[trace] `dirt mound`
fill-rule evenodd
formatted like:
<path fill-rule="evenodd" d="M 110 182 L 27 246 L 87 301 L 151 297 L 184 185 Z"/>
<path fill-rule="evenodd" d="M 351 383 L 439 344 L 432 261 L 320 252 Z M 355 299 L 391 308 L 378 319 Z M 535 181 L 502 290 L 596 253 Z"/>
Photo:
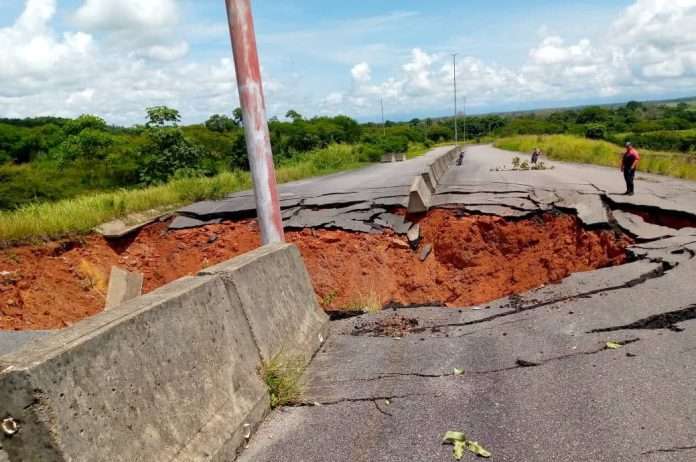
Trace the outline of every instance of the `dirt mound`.
<path fill-rule="evenodd" d="M 455 211 L 435 210 L 421 221 L 422 246 L 430 244 L 434 249 L 423 263 L 403 238 L 388 232 L 381 234 L 365 234 L 311 229 L 288 233 L 287 240 L 298 245 L 311 275 L 318 298 L 325 309 L 375 310 L 385 305 L 443 304 L 462 307 L 485 302 L 562 279 L 571 273 L 624 263 L 628 239 L 608 231 L 588 231 L 573 216 L 549 214 L 525 220 L 511 221 L 489 216 L 457 216 Z M 112 244 L 95 234 L 82 240 L 12 248 L 0 251 L 0 329 L 50 329 L 64 327 L 102 310 L 110 268 L 115 265 L 144 274 L 146 292 L 186 275 L 258 247 L 260 241 L 255 221 L 248 220 L 180 231 L 167 231 L 167 223 L 158 223 L 145 228 L 133 237 Z"/>

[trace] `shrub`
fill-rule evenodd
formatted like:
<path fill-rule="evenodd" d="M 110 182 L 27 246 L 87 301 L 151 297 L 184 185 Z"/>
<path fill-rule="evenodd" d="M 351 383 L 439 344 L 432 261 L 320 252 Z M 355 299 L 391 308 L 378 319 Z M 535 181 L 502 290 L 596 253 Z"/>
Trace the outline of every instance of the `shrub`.
<path fill-rule="evenodd" d="M 605 139 L 607 136 L 607 127 L 603 124 L 589 124 L 585 130 L 585 137 L 591 139 Z"/>

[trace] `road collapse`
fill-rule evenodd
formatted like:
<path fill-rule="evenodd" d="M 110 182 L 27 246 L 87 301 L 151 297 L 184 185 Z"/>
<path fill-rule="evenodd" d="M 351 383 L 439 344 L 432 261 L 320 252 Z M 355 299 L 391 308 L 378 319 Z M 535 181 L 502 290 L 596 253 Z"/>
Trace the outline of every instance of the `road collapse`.
<path fill-rule="evenodd" d="M 629 237 L 611 228 L 589 229 L 575 215 L 553 210 L 506 218 L 469 212 L 459 208 L 437 208 L 419 216 L 407 216 L 403 208 L 363 211 L 370 216 L 364 232 L 319 225 L 288 231 L 286 238 L 300 249 L 313 281 L 318 300 L 326 311 L 376 311 L 386 307 L 425 305 L 468 307 L 558 281 L 573 273 L 621 264 L 630 259 L 626 249 L 633 243 Z M 213 222 L 183 229 L 169 229 L 178 219 L 152 223 L 135 234 L 117 240 L 107 240 L 95 234 L 80 240 L 14 247 L 0 251 L 0 267 L 12 269 L 0 275 L 0 329 L 21 330 L 62 328 L 103 310 L 110 269 L 115 266 L 144 274 L 144 291 L 149 292 L 167 283 L 256 248 L 260 243 L 256 221 L 249 218 Z"/>

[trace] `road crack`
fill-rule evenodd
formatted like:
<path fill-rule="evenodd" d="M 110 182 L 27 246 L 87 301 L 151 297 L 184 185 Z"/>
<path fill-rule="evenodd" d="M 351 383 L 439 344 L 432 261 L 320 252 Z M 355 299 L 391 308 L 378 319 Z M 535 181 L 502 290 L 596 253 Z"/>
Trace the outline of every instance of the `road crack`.
<path fill-rule="evenodd" d="M 380 401 L 386 402 L 387 401 L 392 401 L 400 399 L 406 399 L 416 397 L 423 397 L 427 396 L 434 397 L 440 396 L 436 394 L 414 393 L 408 393 L 410 394 L 394 395 L 388 395 L 372 397 L 352 398 L 344 398 L 331 401 L 315 401 L 311 402 L 305 401 L 288 407 L 317 407 L 337 405 L 345 403 L 354 403 L 371 402 L 375 404 L 380 412 L 386 415 L 392 415 L 379 408 L 377 403 Z"/>
<path fill-rule="evenodd" d="M 676 447 L 652 450 L 641 453 L 641 455 L 650 455 L 660 453 L 674 453 L 678 452 L 696 450 L 696 445 L 692 446 L 688 446 Z"/>
<path fill-rule="evenodd" d="M 433 379 L 456 377 L 465 377 L 468 375 L 482 375 L 495 374 L 520 369 L 539 367 L 543 366 L 549 363 L 561 361 L 580 356 L 587 356 L 596 354 L 607 351 L 614 351 L 604 344 L 602 347 L 594 350 L 578 352 L 568 354 L 536 361 L 519 358 L 515 359 L 515 365 L 502 368 L 476 371 L 470 371 L 466 370 L 463 374 L 456 374 L 452 372 L 438 374 L 434 373 L 400 372 L 387 372 L 373 377 L 349 379 L 329 382 L 326 385 L 336 385 L 344 383 L 365 382 L 373 382 L 398 377 L 413 377 Z M 617 342 L 622 346 L 626 346 L 640 341 L 640 338 L 633 338 Z M 368 401 L 371 399 L 390 399 L 377 397 L 379 398 L 362 399 Z"/>
<path fill-rule="evenodd" d="M 630 281 L 617 285 L 589 291 L 532 304 L 528 306 L 523 305 L 519 296 L 509 296 L 510 302 L 514 309 L 476 320 L 459 323 L 452 323 L 429 326 L 428 329 L 435 329 L 449 327 L 463 327 L 486 323 L 497 319 L 532 310 L 580 298 L 588 298 L 592 296 L 624 289 L 632 288 L 663 276 L 670 270 L 677 266 L 664 262 L 655 262 L 661 264 L 657 268 Z"/>
<path fill-rule="evenodd" d="M 686 329 L 676 325 L 683 322 L 696 319 L 696 304 L 689 307 L 674 311 L 654 315 L 625 325 L 613 327 L 597 329 L 587 332 L 588 334 L 597 333 L 612 332 L 626 330 L 653 330 L 666 329 L 675 332 L 682 332 Z"/>

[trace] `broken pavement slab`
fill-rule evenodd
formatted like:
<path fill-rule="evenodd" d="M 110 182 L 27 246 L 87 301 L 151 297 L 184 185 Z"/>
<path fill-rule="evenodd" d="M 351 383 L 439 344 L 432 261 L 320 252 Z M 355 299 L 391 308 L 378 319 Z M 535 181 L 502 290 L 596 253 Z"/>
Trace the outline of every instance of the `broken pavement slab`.
<path fill-rule="evenodd" d="M 434 247 L 430 244 L 426 244 L 421 251 L 419 255 L 420 262 L 424 262 L 428 257 L 431 253 Z"/>
<path fill-rule="evenodd" d="M 406 234 L 412 226 L 412 223 L 406 220 L 404 216 L 391 213 L 383 213 L 376 218 L 374 222 L 378 225 L 387 228 L 392 229 L 395 233 L 400 234 Z"/>
<path fill-rule="evenodd" d="M 600 195 L 594 194 L 581 194 L 575 191 L 558 191 L 557 194 L 560 200 L 555 203 L 556 207 L 563 210 L 569 210 L 578 216 L 579 219 L 587 226 L 595 226 L 608 225 L 609 221 L 607 213 L 607 209 Z"/>
<path fill-rule="evenodd" d="M 407 231 L 407 237 L 410 244 L 413 249 L 417 249 L 421 239 L 420 224 L 415 224 Z"/>
<path fill-rule="evenodd" d="M 96 227 L 95 231 L 108 239 L 118 239 L 133 233 L 156 221 L 164 219 L 172 214 L 173 208 L 171 210 L 167 209 L 154 209 L 143 212 L 131 214 L 126 217 L 105 223 Z"/>
<path fill-rule="evenodd" d="M 677 231 L 671 228 L 647 223 L 641 216 L 619 210 L 614 210 L 612 214 L 617 223 L 621 228 L 632 236 L 642 240 L 654 240 L 677 235 Z"/>
<path fill-rule="evenodd" d="M 207 220 L 203 220 L 190 217 L 189 216 L 179 215 L 174 218 L 168 227 L 171 230 L 178 230 L 195 228 L 209 225 L 214 224 L 220 224 L 222 221 L 222 219 L 218 218 Z"/>
<path fill-rule="evenodd" d="M 141 295 L 142 293 L 144 277 L 142 273 L 131 272 L 113 265 L 111 270 L 106 300 L 105 309 L 108 310 L 118 306 Z"/>

